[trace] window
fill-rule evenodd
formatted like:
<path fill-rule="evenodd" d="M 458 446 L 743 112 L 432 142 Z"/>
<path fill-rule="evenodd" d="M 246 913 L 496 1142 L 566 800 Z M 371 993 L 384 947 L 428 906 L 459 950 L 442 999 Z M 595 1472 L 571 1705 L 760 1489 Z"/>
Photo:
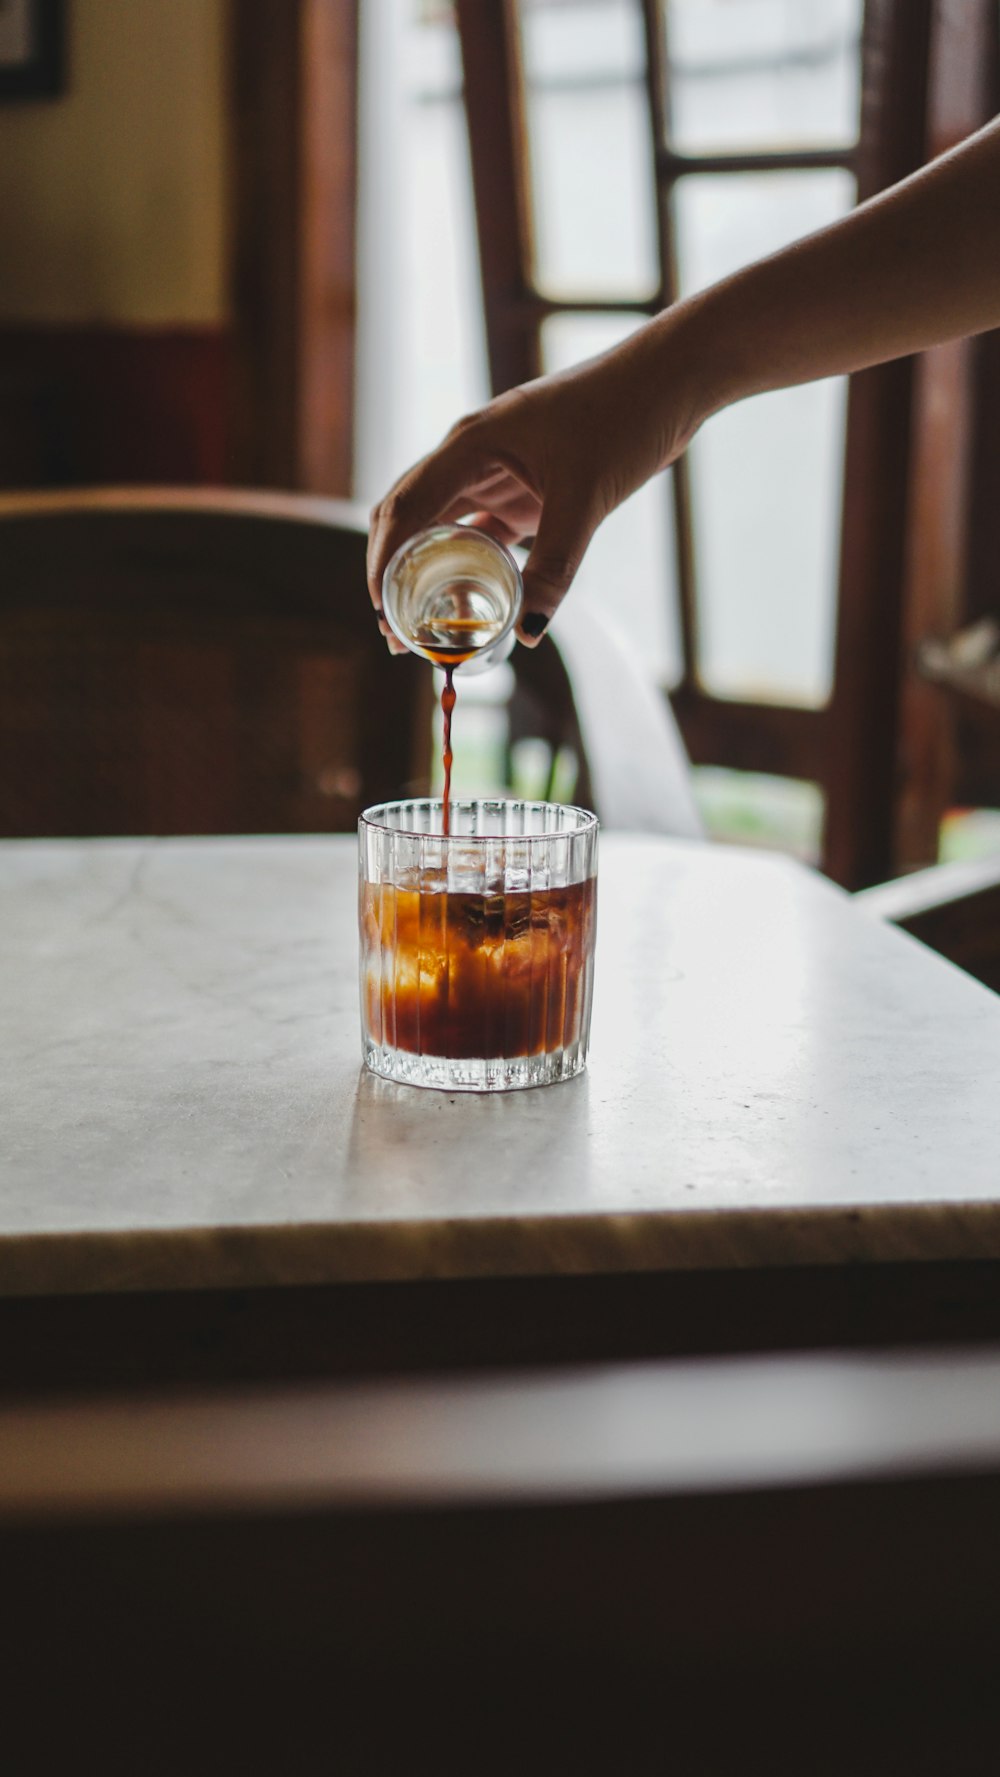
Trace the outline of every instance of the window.
<path fill-rule="evenodd" d="M 968 92 L 965 128 L 975 128 L 984 42 L 996 36 L 996 12 L 971 4 L 959 28 L 946 27 L 926 0 L 676 0 L 389 0 L 366 13 L 363 171 L 380 157 L 381 244 L 363 258 L 361 331 L 380 343 L 361 357 L 359 492 L 374 495 L 460 413 L 497 389 L 601 349 L 667 301 L 823 223 L 920 164 L 933 137 L 933 92 Z M 759 774 L 762 806 L 787 793 L 797 848 L 814 849 L 826 799 L 825 865 L 855 885 L 892 873 L 898 687 L 904 654 L 905 536 L 913 366 L 865 372 L 847 408 L 843 385 L 822 385 L 750 401 L 709 421 L 682 462 L 616 514 L 592 545 L 575 596 L 597 599 L 643 637 L 643 657 L 672 698 L 695 764 Z M 486 338 L 478 300 L 475 226 L 486 293 Z M 732 786 L 712 778 L 708 801 L 729 803 Z"/>

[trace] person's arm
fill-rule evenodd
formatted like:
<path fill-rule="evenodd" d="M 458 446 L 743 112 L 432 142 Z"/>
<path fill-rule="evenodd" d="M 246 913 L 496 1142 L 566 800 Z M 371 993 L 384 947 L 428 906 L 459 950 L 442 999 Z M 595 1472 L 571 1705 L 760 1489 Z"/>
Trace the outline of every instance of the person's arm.
<path fill-rule="evenodd" d="M 525 570 L 525 611 L 519 634 L 529 645 L 537 641 L 567 591 L 597 524 L 651 475 L 671 464 L 709 415 L 750 395 L 856 370 L 1000 325 L 1000 125 L 999 118 L 967 142 L 837 222 L 665 311 L 612 351 L 558 376 L 543 378 L 505 394 L 454 427 L 441 446 L 406 474 L 372 512 L 368 586 L 377 608 L 383 566 L 407 535 L 435 521 L 472 516 L 507 542 L 534 538 Z"/>

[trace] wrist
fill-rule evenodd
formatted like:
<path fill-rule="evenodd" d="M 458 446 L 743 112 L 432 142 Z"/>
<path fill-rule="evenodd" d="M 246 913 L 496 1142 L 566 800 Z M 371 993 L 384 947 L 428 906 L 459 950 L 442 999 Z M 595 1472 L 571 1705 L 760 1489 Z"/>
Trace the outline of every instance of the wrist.
<path fill-rule="evenodd" d="M 746 360 L 746 346 L 738 296 L 732 281 L 727 279 L 689 297 L 667 312 L 674 320 L 671 348 L 677 362 L 685 400 L 691 415 L 692 432 L 718 411 L 754 392 L 754 380 Z"/>
<path fill-rule="evenodd" d="M 724 311 L 724 286 L 715 286 L 671 306 L 628 342 L 633 358 L 634 384 L 638 399 L 648 404 L 652 397 L 661 417 L 657 468 L 667 467 L 684 449 L 703 423 L 713 414 L 751 391 L 738 355 L 738 329 Z"/>

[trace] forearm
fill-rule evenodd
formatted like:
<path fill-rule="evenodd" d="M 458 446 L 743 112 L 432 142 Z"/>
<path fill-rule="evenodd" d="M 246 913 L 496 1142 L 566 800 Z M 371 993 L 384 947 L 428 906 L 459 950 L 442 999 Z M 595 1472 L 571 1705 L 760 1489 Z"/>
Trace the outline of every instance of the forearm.
<path fill-rule="evenodd" d="M 1000 325 L 1000 118 L 963 145 L 833 225 L 744 270 L 674 308 L 652 324 L 640 350 L 666 357 L 664 368 L 675 384 L 679 365 L 688 366 L 692 429 L 712 412 L 745 396 L 862 368 Z"/>

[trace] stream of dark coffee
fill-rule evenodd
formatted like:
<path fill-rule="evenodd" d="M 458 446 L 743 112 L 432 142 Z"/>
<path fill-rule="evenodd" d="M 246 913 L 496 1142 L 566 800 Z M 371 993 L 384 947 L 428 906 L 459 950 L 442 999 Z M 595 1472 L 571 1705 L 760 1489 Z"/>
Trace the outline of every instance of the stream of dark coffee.
<path fill-rule="evenodd" d="M 442 834 L 448 837 L 450 830 L 450 808 L 453 755 L 451 734 L 453 713 L 456 701 L 456 693 L 454 687 L 454 666 L 444 666 L 445 682 L 441 699 L 443 718 L 443 771 L 444 775 L 443 790 Z"/>
<path fill-rule="evenodd" d="M 459 646 L 445 647 L 436 644 L 430 645 L 421 637 L 426 657 L 443 670 L 445 682 L 441 697 L 443 724 L 443 792 L 442 833 L 446 838 L 450 833 L 451 780 L 453 760 L 452 737 L 452 719 L 456 701 L 454 675 L 457 668 L 476 655 L 479 649 Z M 451 621 L 451 628 L 458 633 L 464 630 L 482 630 L 481 620 L 456 618 Z"/>
<path fill-rule="evenodd" d="M 446 649 L 437 647 L 432 650 L 428 647 L 427 654 L 443 671 L 445 681 L 441 696 L 441 703 L 443 722 L 443 784 L 442 833 L 446 838 L 450 832 L 451 779 L 453 760 L 452 735 L 452 719 L 457 695 L 454 684 L 454 675 L 456 668 L 471 657 L 473 651 L 466 649 Z"/>

